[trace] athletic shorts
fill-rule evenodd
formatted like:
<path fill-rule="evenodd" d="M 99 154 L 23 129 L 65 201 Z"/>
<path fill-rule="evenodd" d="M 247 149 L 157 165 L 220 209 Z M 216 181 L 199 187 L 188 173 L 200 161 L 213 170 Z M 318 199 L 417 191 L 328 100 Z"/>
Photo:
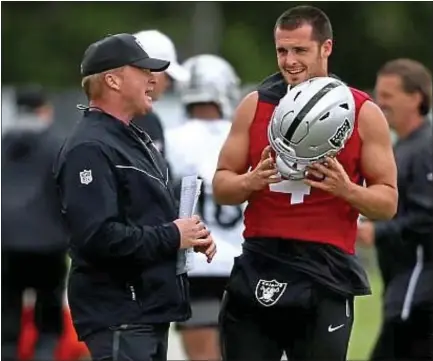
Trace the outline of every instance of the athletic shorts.
<path fill-rule="evenodd" d="M 245 252 L 237 258 L 223 298 L 219 320 L 221 349 L 223 361 L 239 361 L 256 360 L 279 361 L 285 352 L 289 360 L 329 361 L 345 361 L 353 322 L 353 296 L 338 295 L 303 274 L 297 272 L 274 259 L 250 252 Z"/>

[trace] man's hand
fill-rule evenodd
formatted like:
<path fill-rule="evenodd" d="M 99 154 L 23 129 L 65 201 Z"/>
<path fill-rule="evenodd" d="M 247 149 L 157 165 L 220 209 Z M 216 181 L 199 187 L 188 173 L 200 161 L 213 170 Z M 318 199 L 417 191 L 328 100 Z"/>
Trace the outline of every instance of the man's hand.
<path fill-rule="evenodd" d="M 255 169 L 248 173 L 245 180 L 247 188 L 252 191 L 259 191 L 265 188 L 270 184 L 281 182 L 281 178 L 278 173 L 274 160 L 271 154 L 271 148 L 272 147 L 268 146 L 263 149 L 261 156 L 261 159 L 257 165 Z"/>
<path fill-rule="evenodd" d="M 304 182 L 312 187 L 320 189 L 341 198 L 345 198 L 350 191 L 352 184 L 353 184 L 343 167 L 336 158 L 327 157 L 324 163 L 315 163 L 309 167 L 307 167 L 307 176 L 304 180 Z M 310 178 L 312 176 L 317 180 Z"/>
<path fill-rule="evenodd" d="M 206 255 L 208 264 L 209 262 L 210 264 L 217 251 L 217 248 L 215 243 L 212 238 L 210 244 L 201 246 L 196 246 L 194 247 L 194 251 Z"/>
<path fill-rule="evenodd" d="M 199 216 L 195 215 L 193 217 L 189 218 L 178 219 L 174 221 L 179 230 L 181 236 L 180 245 L 179 249 L 184 249 L 198 246 L 205 247 L 209 247 L 213 241 L 211 237 L 209 231 L 201 220 Z"/>
<path fill-rule="evenodd" d="M 196 216 L 196 215 L 190 218 L 180 219 L 175 220 L 174 222 L 178 228 L 181 235 L 180 249 L 193 248 L 195 252 L 197 252 L 205 254 L 207 258 L 207 262 L 210 263 L 215 255 L 216 253 L 216 245 L 214 241 L 206 227 L 201 221 L 200 217 Z"/>
<path fill-rule="evenodd" d="M 358 224 L 357 238 L 357 242 L 359 242 L 366 246 L 370 246 L 369 247 L 373 245 L 375 240 L 375 234 L 374 223 L 369 221 L 363 221 Z"/>

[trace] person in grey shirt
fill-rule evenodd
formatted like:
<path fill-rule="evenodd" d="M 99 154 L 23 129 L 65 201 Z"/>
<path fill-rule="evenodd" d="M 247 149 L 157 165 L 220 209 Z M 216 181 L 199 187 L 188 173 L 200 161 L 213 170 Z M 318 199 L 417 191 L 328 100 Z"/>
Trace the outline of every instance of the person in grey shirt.
<path fill-rule="evenodd" d="M 377 102 L 384 112 L 391 127 L 398 137 L 394 150 L 398 169 L 398 183 L 399 199 L 398 212 L 392 220 L 376 222 L 364 221 L 360 223 L 358 230 L 358 242 L 376 247 L 379 266 L 384 286 L 384 317 L 382 329 L 372 354 L 372 360 L 419 360 L 430 359 L 432 342 L 433 300 L 433 260 L 432 250 L 433 230 L 433 179 L 432 150 L 433 144 L 431 123 L 427 120 L 432 100 L 432 81 L 430 72 L 420 63 L 407 59 L 397 59 L 387 63 L 379 70 L 376 85 Z"/>

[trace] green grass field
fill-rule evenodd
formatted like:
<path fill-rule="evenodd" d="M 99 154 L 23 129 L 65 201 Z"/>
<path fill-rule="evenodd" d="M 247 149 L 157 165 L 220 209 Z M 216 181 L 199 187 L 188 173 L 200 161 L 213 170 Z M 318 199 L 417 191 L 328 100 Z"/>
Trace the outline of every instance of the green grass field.
<path fill-rule="evenodd" d="M 368 272 L 373 294 L 369 296 L 358 297 L 355 303 L 355 320 L 349 348 L 348 360 L 368 360 L 371 351 L 379 331 L 381 323 L 381 295 L 382 289 L 381 280 L 376 267 L 369 267 L 369 272 Z"/>

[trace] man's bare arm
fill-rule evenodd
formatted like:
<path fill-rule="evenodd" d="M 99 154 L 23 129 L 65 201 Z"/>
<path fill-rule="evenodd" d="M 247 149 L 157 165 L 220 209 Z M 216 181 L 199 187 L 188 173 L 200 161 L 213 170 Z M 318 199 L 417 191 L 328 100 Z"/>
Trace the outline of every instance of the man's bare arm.
<path fill-rule="evenodd" d="M 257 92 L 252 92 L 245 97 L 236 109 L 231 129 L 229 134 L 220 152 L 216 172 L 213 179 L 213 192 L 214 198 L 217 203 L 230 205 L 237 204 L 241 204 L 247 200 L 251 193 L 246 183 L 248 167 L 249 137 L 249 129 L 255 114 L 258 100 L 258 96 Z"/>
<path fill-rule="evenodd" d="M 398 200 L 397 181 L 397 169 L 393 152 L 390 134 L 388 125 L 384 116 L 380 109 L 371 101 L 365 102 L 360 111 L 358 121 L 358 129 L 362 141 L 361 168 L 367 187 L 360 186 L 353 183 L 349 191 L 344 198 L 357 209 L 366 217 L 372 220 L 385 220 L 393 218 L 396 213 Z"/>

